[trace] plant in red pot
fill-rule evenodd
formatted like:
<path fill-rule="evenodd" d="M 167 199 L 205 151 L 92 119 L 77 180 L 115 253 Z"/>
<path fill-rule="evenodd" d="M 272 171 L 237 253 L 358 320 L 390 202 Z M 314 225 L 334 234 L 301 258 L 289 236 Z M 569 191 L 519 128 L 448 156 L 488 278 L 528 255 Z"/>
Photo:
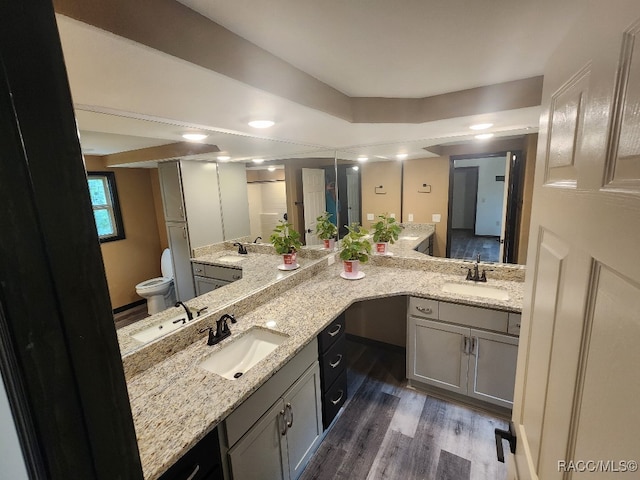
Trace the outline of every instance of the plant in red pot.
<path fill-rule="evenodd" d="M 378 215 L 379 221 L 373 224 L 373 240 L 375 244 L 375 254 L 380 255 L 390 255 L 389 244 L 393 244 L 397 240 L 403 228 L 396 221 L 396 219 L 391 217 L 386 214 Z"/>
<path fill-rule="evenodd" d="M 279 223 L 274 229 L 270 237 L 270 241 L 274 246 L 277 253 L 283 256 L 283 264 L 279 268 L 283 270 L 292 270 L 299 267 L 296 260 L 296 251 L 302 246 L 299 233 L 293 229 L 291 224 L 282 220 Z"/>
<path fill-rule="evenodd" d="M 371 243 L 364 237 L 369 233 L 358 224 L 354 224 L 348 228 L 348 233 L 342 238 L 340 248 L 340 257 L 343 261 L 344 269 L 340 276 L 347 279 L 359 279 L 365 276 L 364 272 L 360 271 L 360 263 L 366 263 L 371 253 Z"/>
<path fill-rule="evenodd" d="M 338 231 L 337 227 L 330 219 L 333 215 L 325 211 L 323 214 L 318 217 L 317 216 L 316 233 L 319 239 L 323 240 L 325 250 L 334 250 L 335 244 L 335 239 L 337 235 Z"/>

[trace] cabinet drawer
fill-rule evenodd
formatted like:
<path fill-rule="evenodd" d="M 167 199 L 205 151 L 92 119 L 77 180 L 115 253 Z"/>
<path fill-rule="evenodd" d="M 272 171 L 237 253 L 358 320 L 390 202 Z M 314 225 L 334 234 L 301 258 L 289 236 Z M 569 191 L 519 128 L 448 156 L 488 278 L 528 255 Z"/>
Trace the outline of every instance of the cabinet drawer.
<path fill-rule="evenodd" d="M 507 333 L 508 319 L 508 313 L 482 308 L 463 305 L 440 302 L 439 309 L 439 320 L 472 327 L 503 332 Z"/>
<path fill-rule="evenodd" d="M 409 304 L 409 315 L 432 318 L 433 319 L 439 319 L 439 308 L 438 301 L 427 299 L 415 297 L 410 297 Z"/>
<path fill-rule="evenodd" d="M 521 318 L 521 314 L 509 313 L 508 316 L 508 328 L 507 332 L 510 334 L 519 336 L 520 332 Z"/>
<path fill-rule="evenodd" d="M 237 268 L 226 267 L 193 262 L 192 267 L 194 276 L 198 276 L 212 278 L 233 282 L 242 278 L 242 270 Z"/>
<path fill-rule="evenodd" d="M 318 335 L 319 353 L 322 355 L 332 346 L 345 331 L 345 314 L 342 313 L 328 326 Z"/>
<path fill-rule="evenodd" d="M 161 476 L 159 480 L 181 480 L 188 479 L 198 480 L 223 479 L 222 469 L 222 465 L 218 432 L 217 428 L 208 434 L 190 450 L 175 463 L 166 473 Z"/>
<path fill-rule="evenodd" d="M 323 425 L 324 429 L 328 428 L 347 398 L 347 375 L 345 370 L 336 380 L 329 390 L 323 395 L 322 409 L 323 411 Z"/>
<path fill-rule="evenodd" d="M 345 369 L 347 364 L 346 349 L 346 335 L 340 335 L 338 340 L 331 346 L 327 352 L 323 354 L 320 360 L 321 366 L 321 374 L 323 390 L 326 390 Z"/>

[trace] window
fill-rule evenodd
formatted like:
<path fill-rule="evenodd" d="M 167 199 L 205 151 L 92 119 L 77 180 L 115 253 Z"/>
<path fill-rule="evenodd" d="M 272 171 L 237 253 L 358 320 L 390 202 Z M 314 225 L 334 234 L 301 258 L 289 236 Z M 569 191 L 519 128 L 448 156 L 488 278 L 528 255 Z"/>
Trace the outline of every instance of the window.
<path fill-rule="evenodd" d="M 118 199 L 115 181 L 115 174 L 112 172 L 88 172 L 88 183 L 91 201 L 98 234 L 100 242 L 105 242 L 124 239 L 125 237 Z"/>

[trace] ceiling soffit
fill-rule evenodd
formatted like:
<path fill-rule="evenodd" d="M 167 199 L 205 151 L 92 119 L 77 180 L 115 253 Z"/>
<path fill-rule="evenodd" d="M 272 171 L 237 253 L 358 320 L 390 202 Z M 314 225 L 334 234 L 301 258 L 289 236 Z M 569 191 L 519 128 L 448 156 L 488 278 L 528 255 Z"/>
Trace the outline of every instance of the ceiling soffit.
<path fill-rule="evenodd" d="M 350 97 L 302 71 L 174 0 L 157 0 L 153 2 L 132 2 L 128 0 L 112 0 L 105 2 L 98 0 L 53 0 L 56 12 L 200 66 L 275 95 L 353 123 L 419 123 L 484 113 L 512 110 L 540 105 L 543 77 L 535 77 L 423 98 Z"/>

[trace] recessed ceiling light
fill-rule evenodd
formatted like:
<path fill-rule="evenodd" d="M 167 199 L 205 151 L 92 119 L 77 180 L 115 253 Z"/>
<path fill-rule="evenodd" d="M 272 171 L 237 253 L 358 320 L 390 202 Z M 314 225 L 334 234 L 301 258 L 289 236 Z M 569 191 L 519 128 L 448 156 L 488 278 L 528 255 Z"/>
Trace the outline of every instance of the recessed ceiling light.
<path fill-rule="evenodd" d="M 473 130 L 484 130 L 489 128 L 493 126 L 493 123 L 481 123 L 479 124 L 475 124 L 470 126 L 469 128 Z"/>
<path fill-rule="evenodd" d="M 357 166 L 353 166 L 352 168 L 354 171 L 358 171 L 359 170 L 359 166 L 355 165 Z"/>
<path fill-rule="evenodd" d="M 360 162 L 364 162 L 368 160 L 368 157 L 364 156 L 360 156 L 356 159 Z"/>
<path fill-rule="evenodd" d="M 478 139 L 488 139 L 493 137 L 495 135 L 492 133 L 487 133 L 483 134 L 475 135 L 475 138 Z"/>
<path fill-rule="evenodd" d="M 408 156 L 408 154 L 407 153 L 403 153 L 401 154 L 397 154 L 396 157 L 397 160 L 403 160 L 407 158 Z"/>
<path fill-rule="evenodd" d="M 267 170 L 271 172 L 274 172 L 276 169 L 277 168 L 273 166 L 269 166 Z"/>
<path fill-rule="evenodd" d="M 199 141 L 203 140 L 208 137 L 208 135 L 200 133 L 186 133 L 181 135 L 183 138 L 189 141 Z"/>
<path fill-rule="evenodd" d="M 257 158 L 252 160 L 254 162 L 252 163 L 257 163 L 257 164 L 265 162 L 263 161 L 265 160 L 261 158 Z"/>
<path fill-rule="evenodd" d="M 226 155 L 221 155 L 216 158 L 220 161 L 226 161 L 230 160 L 231 157 Z"/>
<path fill-rule="evenodd" d="M 254 128 L 262 129 L 267 128 L 268 128 L 274 125 L 274 121 L 268 120 L 255 120 L 248 122 L 248 125 Z"/>

